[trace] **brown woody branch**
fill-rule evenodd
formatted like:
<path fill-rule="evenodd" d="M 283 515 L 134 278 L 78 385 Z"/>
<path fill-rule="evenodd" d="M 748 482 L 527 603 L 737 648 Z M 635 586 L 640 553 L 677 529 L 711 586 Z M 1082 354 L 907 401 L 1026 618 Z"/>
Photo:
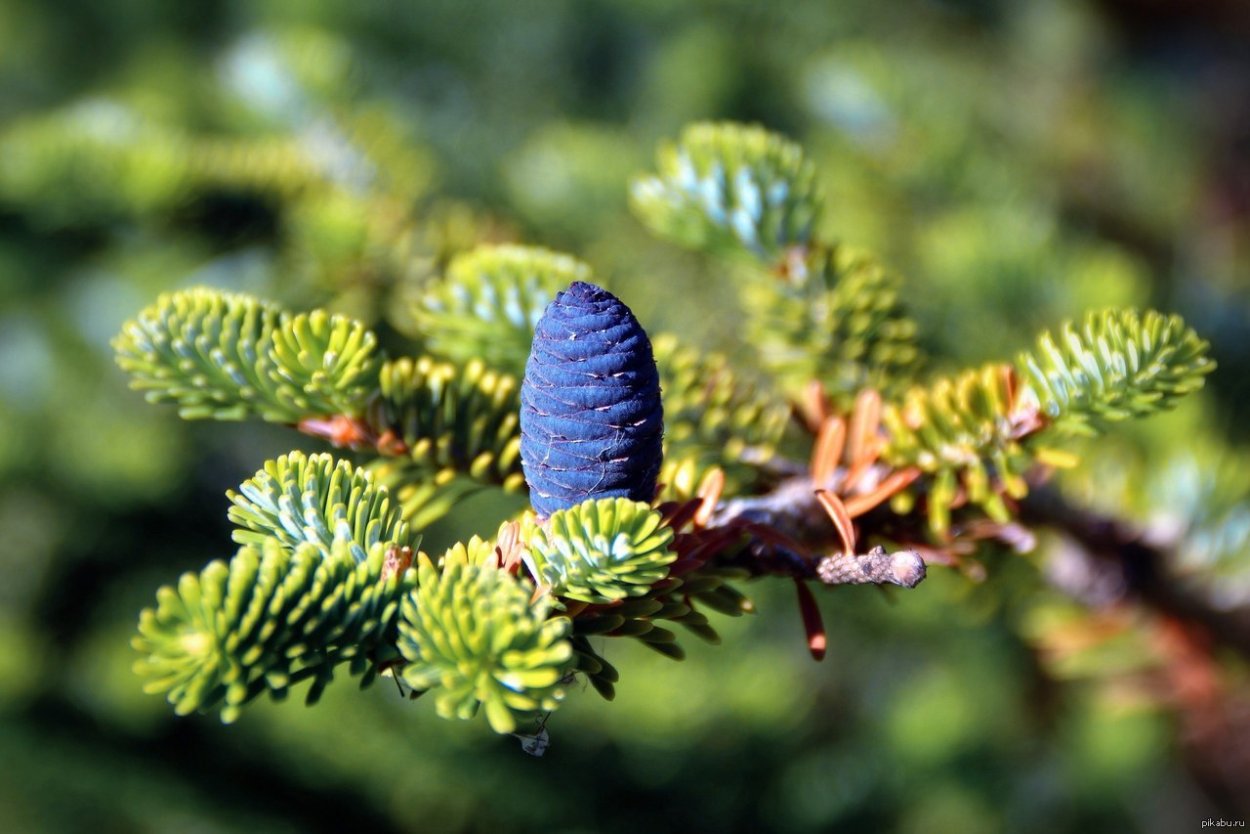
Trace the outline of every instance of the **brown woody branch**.
<path fill-rule="evenodd" d="M 734 560 L 735 565 L 747 569 L 753 576 L 778 575 L 803 580 L 815 580 L 827 585 L 856 584 L 891 584 L 912 589 L 926 577 L 926 566 L 919 554 L 909 550 L 888 553 L 881 547 L 875 547 L 865 554 L 846 552 L 837 529 L 821 505 L 818 485 L 809 475 L 796 475 L 782 481 L 771 491 L 762 495 L 733 498 L 719 503 L 710 518 L 709 527 L 739 526 L 752 539 L 745 551 Z"/>
<path fill-rule="evenodd" d="M 1128 522 L 1073 505 L 1054 487 L 1042 486 L 1034 489 L 1020 505 L 1021 520 L 1032 526 L 1053 528 L 1066 536 L 1091 558 L 1095 570 L 1107 571 L 1130 594 L 1149 607 L 1180 621 L 1201 627 L 1212 640 L 1250 658 L 1250 610 L 1218 610 L 1201 594 L 1188 587 L 1170 572 L 1168 567 L 1176 542 L 1151 541 L 1144 532 Z"/>
<path fill-rule="evenodd" d="M 1020 504 L 1020 521 L 1033 528 L 1044 527 L 1059 531 L 1086 556 L 1090 570 L 1081 577 L 1084 582 L 1116 587 L 1157 611 L 1205 630 L 1212 640 L 1250 659 L 1250 610 L 1218 610 L 1204 595 L 1184 585 L 1168 568 L 1177 542 L 1155 541 L 1129 522 L 1073 505 L 1052 486 L 1039 485 Z M 912 588 L 925 578 L 925 563 L 918 554 L 907 550 L 889 554 L 877 547 L 866 554 L 840 553 L 837 534 L 818 501 L 816 485 L 808 475 L 795 475 L 784 479 L 767 494 L 729 499 L 718 504 L 708 526 L 742 525 L 747 531 L 771 530 L 772 535 L 755 537 L 737 563 L 757 576 L 778 575 L 831 584 L 892 584 Z M 1091 587 L 1064 589 L 1081 598 L 1088 598 Z"/>

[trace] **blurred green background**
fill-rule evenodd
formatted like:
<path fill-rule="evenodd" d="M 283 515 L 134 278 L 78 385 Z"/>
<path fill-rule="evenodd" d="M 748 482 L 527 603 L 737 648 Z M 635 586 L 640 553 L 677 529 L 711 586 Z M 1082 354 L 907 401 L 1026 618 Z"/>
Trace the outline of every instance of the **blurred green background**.
<path fill-rule="evenodd" d="M 832 644 L 823 664 L 810 661 L 788 589 L 754 586 L 759 616 L 721 623 L 726 641 L 677 664 L 632 644 L 610 647 L 623 676 L 615 704 L 578 691 L 552 719 L 549 754 L 536 760 L 480 723 L 446 723 L 389 687 L 331 689 L 320 706 L 258 704 L 228 729 L 209 716 L 178 719 L 131 674 L 130 632 L 157 587 L 232 551 L 223 493 L 278 453 L 313 442 L 273 426 L 180 422 L 171 410 L 148 407 L 112 364 L 109 338 L 160 291 L 202 283 L 257 292 L 302 308 L 323 304 L 371 320 L 402 351 L 404 293 L 475 241 L 517 239 L 575 253 L 633 307 L 647 327 L 741 356 L 736 299 L 722 289 L 722 265 L 652 240 L 625 208 L 628 177 L 648 167 L 655 143 L 696 118 L 755 120 L 800 140 L 819 164 L 828 197 L 824 236 L 871 248 L 904 274 L 934 372 L 1015 353 L 1038 330 L 1102 304 L 1150 305 L 1183 314 L 1211 343 L 1221 370 L 1181 409 L 1100 442 L 1065 485 L 1087 503 L 1184 536 L 1176 570 L 1223 608 L 1250 601 L 1250 478 L 1245 473 L 1250 364 L 1250 10 L 1239 0 L 922 0 L 783 3 L 661 0 L 118 2 L 0 0 L 0 829 L 5 832 L 608 831 L 1173 832 L 1195 830 L 1206 816 L 1246 814 L 1250 780 L 1213 783 L 1185 740 L 1184 720 L 1146 681 L 1154 661 L 1144 614 L 1095 652 L 1055 652 L 1056 634 L 1090 615 L 1043 581 L 1045 555 L 993 558 L 983 584 L 938 569 L 912 594 L 843 589 L 821 596 Z M 471 532 L 493 532 L 499 507 L 472 504 L 427 532 L 428 550 Z M 1244 660 L 1221 659 L 1232 686 L 1245 687 Z"/>

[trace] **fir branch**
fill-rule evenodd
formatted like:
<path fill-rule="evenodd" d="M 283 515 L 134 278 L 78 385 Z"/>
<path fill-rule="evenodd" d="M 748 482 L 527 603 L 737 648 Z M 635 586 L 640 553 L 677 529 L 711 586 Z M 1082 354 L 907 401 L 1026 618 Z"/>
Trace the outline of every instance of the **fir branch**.
<path fill-rule="evenodd" d="M 609 698 L 618 673 L 588 642 L 592 635 L 631 637 L 672 658 L 683 657 L 672 622 L 711 642 L 719 639 L 699 606 L 737 616 L 752 608 L 730 579 L 768 576 L 794 579 L 813 655 L 823 655 L 825 635 L 808 583 L 916 586 L 926 575 L 917 551 L 856 550 L 859 540 L 893 540 L 939 556 L 1008 526 L 1027 490 L 1025 476 L 1047 451 L 1024 441 L 1050 427 L 1091 433 L 1110 421 L 1153 413 L 1197 388 L 1213 366 L 1200 339 L 1176 317 L 1108 310 L 1042 339 L 1018 361 L 1024 386 L 1009 365 L 990 365 L 913 389 L 883 411 L 876 389 L 905 378 L 916 355 L 913 326 L 900 304 L 898 278 L 861 252 L 812 240 L 821 205 L 814 171 L 796 145 L 756 127 L 701 123 L 659 152 L 659 174 L 634 183 L 633 208 L 652 230 L 685 245 L 754 256 L 753 283 L 745 287 L 749 336 L 783 389 L 812 391 L 802 411 L 815 438 L 807 469 L 776 456 L 790 408 L 731 374 L 726 362 L 657 339 L 658 371 L 649 338 L 619 299 L 588 283 L 585 264 L 541 249 L 490 246 L 461 257 L 417 300 L 411 313 L 425 347 L 453 361 L 425 357 L 381 363 L 374 336 L 359 323 L 319 311 L 297 316 L 247 296 L 196 289 L 162 297 L 114 340 L 119 363 L 154 402 L 175 401 L 185 417 L 263 417 L 393 458 L 370 464 L 375 477 L 326 455 L 281 457 L 230 494 L 239 555 L 165 589 L 140 619 L 138 671 L 181 712 L 221 707 L 225 721 L 265 691 L 282 698 L 296 681 L 312 679 L 311 703 L 344 661 L 367 683 L 385 666 L 434 696 L 441 716 L 467 718 L 483 707 L 493 730 L 511 733 L 519 720 L 558 706 L 573 672 L 582 671 Z M 410 569 L 417 541 L 408 526 L 434 518 L 479 488 L 519 489 L 524 471 L 537 514 L 501 528 L 497 544 L 474 538 Z M 1061 508 L 1025 503 L 1025 509 L 1095 548 L 1108 530 Z M 699 500 L 651 508 L 664 441 L 670 454 L 664 477 L 699 482 Z M 355 197 L 330 189 L 305 203 L 307 227 L 354 212 Z M 1176 615 L 1205 616 L 1153 576 L 1140 591 Z M 378 212 L 379 234 L 389 240 L 403 230 L 407 209 Z M 971 504 L 997 521 L 951 526 L 951 510 Z M 735 486 L 769 491 L 719 500 L 727 474 Z M 841 406 L 857 398 L 848 419 L 830 413 L 826 393 Z M 536 334 L 519 392 L 516 374 L 533 330 Z M 670 434 L 663 442 L 663 405 L 669 408 Z"/>
<path fill-rule="evenodd" d="M 631 186 L 631 205 L 636 215 L 656 234 L 693 250 L 748 251 L 765 262 L 774 263 L 785 249 L 808 244 L 822 205 L 813 165 L 806 160 L 799 146 L 760 127 L 729 123 L 700 123 L 687 126 L 676 144 L 663 144 L 657 153 L 657 175 L 638 178 Z"/>
<path fill-rule="evenodd" d="M 672 498 L 692 498 L 696 487 L 713 467 L 723 469 L 731 488 L 741 488 L 758 479 L 759 465 L 773 457 L 790 421 L 790 405 L 764 387 L 748 381 L 734 371 L 726 357 L 681 345 L 675 337 L 666 334 L 655 338 L 653 345 L 666 415 L 664 461 L 659 478 Z"/>
<path fill-rule="evenodd" d="M 1206 356 L 1207 345 L 1176 316 L 1166 317 L 1152 311 L 1141 316 L 1134 310 L 1113 310 L 1089 315 L 1081 332 L 1065 324 L 1058 341 L 1046 332 L 1039 338 L 1036 353 L 1022 353 L 1018 361 L 1028 383 L 1020 387 L 1015 371 L 1007 365 L 991 365 L 908 392 L 901 404 L 888 406 L 882 418 L 888 434 L 883 458 L 896 465 L 915 465 L 931 476 L 926 497 L 931 525 L 940 534 L 948 528 L 950 507 L 966 500 L 981 506 L 997 522 L 1006 522 L 1010 515 L 1002 497 L 1022 498 L 1028 491 L 1024 476 L 1037 461 L 1054 456 L 1037 442 L 1051 429 L 1092 434 L 1113 421 L 1145 416 L 1170 407 L 1181 397 L 1201 387 L 1215 363 Z"/>
<path fill-rule="evenodd" d="M 1171 408 L 1178 399 L 1204 386 L 1204 376 L 1214 370 L 1216 364 L 1206 355 L 1209 347 L 1179 316 L 1125 309 L 1088 314 L 1080 330 L 1066 322 L 1054 337 L 1048 331 L 1039 337 L 1035 350 L 1021 354 L 1016 363 L 1028 385 L 1026 392 L 1036 400 L 1043 414 L 1063 431 L 1092 435 L 1104 430 L 1109 423 L 1147 415 Z"/>
<path fill-rule="evenodd" d="M 705 614 L 697 609 L 697 604 L 727 616 L 737 616 L 754 611 L 751 602 L 728 581 L 747 578 L 746 571 L 721 565 L 702 565 L 694 572 L 675 575 L 681 566 L 675 562 L 668 576 L 659 580 L 641 595 L 593 604 L 565 600 L 566 610 L 573 617 L 575 646 L 580 659 L 579 671 L 585 671 L 596 689 L 608 700 L 612 700 L 616 680 L 615 669 L 585 641 L 591 637 L 624 637 L 638 640 L 641 644 L 671 659 L 682 660 L 686 655 L 674 631 L 661 625 L 661 621 L 681 626 L 707 643 L 720 644 L 720 637 Z M 598 670 L 607 669 L 606 677 Z"/>
<path fill-rule="evenodd" d="M 88 102 L 12 122 L 0 135 L 0 194 L 68 220 L 162 213 L 208 192 L 254 195 L 301 208 L 306 197 L 318 201 L 332 193 L 340 197 L 368 190 L 371 199 L 399 199 L 410 204 L 421 195 L 430 179 L 431 163 L 394 124 L 377 112 L 363 117 L 340 116 L 320 122 L 320 132 L 291 135 L 206 136 L 151 119 L 123 101 L 93 98 Z"/>
<path fill-rule="evenodd" d="M 918 359 L 914 326 L 900 303 L 899 279 L 866 254 L 845 246 L 823 246 L 812 237 L 821 202 L 813 168 L 796 145 L 754 126 L 704 123 L 688 127 L 676 146 L 662 146 L 658 156 L 659 175 L 635 181 L 631 196 L 636 214 L 657 234 L 691 248 L 732 253 L 745 250 L 756 256 L 743 289 L 749 339 L 758 349 L 761 363 L 794 395 L 815 378 L 844 403 L 865 387 L 886 388 L 904 380 Z"/>
<path fill-rule="evenodd" d="M 375 485 L 367 472 L 328 454 L 307 456 L 297 451 L 267 462 L 255 476 L 227 495 L 233 503 L 227 516 L 239 527 L 232 535 L 237 543 L 259 545 L 271 537 L 292 550 L 304 543 L 312 543 L 328 551 L 337 540 L 347 542 L 357 561 L 363 561 L 374 544 L 385 543 L 416 549 L 421 537 L 408 534 L 409 526 L 383 486 Z"/>
<path fill-rule="evenodd" d="M 777 271 L 766 274 L 754 267 L 742 290 L 747 319 L 746 339 L 757 349 L 760 363 L 794 396 L 813 380 L 819 380 L 839 404 L 847 405 L 860 390 L 870 387 L 887 393 L 905 383 L 919 359 L 914 322 L 907 316 L 901 301 L 901 279 L 865 252 L 841 245 L 793 251 Z"/>
<path fill-rule="evenodd" d="M 518 491 L 523 483 L 518 474 L 511 486 L 503 486 L 474 478 L 447 468 L 436 470 L 425 464 L 409 458 L 392 458 L 380 457 L 365 464 L 375 483 L 388 489 L 398 508 L 399 513 L 412 529 L 425 529 L 445 516 L 460 503 L 486 490 L 503 489 Z"/>
<path fill-rule="evenodd" d="M 517 379 L 489 369 L 477 359 L 462 366 L 425 357 L 394 359 L 385 363 L 380 371 L 380 393 L 370 405 L 367 421 L 380 435 L 388 431 L 399 439 L 408 457 L 438 483 L 447 483 L 459 473 L 481 484 L 516 490 L 524 484 L 519 455 L 520 440 L 518 414 L 520 403 Z"/>
<path fill-rule="evenodd" d="M 570 256 L 535 247 L 511 245 L 482 246 L 451 261 L 443 278 L 427 283 L 410 307 L 414 334 L 432 354 L 462 364 L 478 357 L 492 367 L 520 377 L 538 320 L 557 292 L 575 281 L 590 281 L 591 271 L 587 265 Z"/>
<path fill-rule="evenodd" d="M 1010 515 L 1001 495 L 1020 497 L 1028 491 L 1024 476 L 1036 461 L 1019 440 L 1037 425 L 1017 410 L 1017 396 L 1014 372 L 1008 365 L 989 364 L 954 378 L 943 378 L 927 387 L 917 387 L 908 392 L 901 404 L 888 404 L 881 418 L 888 434 L 882 457 L 895 466 L 915 466 L 931 476 L 927 498 L 931 527 L 940 534 L 948 529 L 950 507 L 962 498 L 980 505 L 995 520 L 1006 521 Z"/>
<path fill-rule="evenodd" d="M 608 603 L 628 597 L 645 595 L 650 587 L 668 575 L 668 566 L 678 557 L 669 547 L 674 532 L 662 524 L 662 516 L 646 504 L 619 497 L 590 500 L 569 508 L 558 510 L 529 536 L 524 558 L 531 575 L 552 588 L 555 595 L 591 603 Z"/>
<path fill-rule="evenodd" d="M 586 641 L 592 636 L 632 638 L 671 659 L 680 660 L 686 656 L 675 632 L 661 623 L 678 625 L 708 643 L 718 644 L 721 638 L 699 606 L 734 617 L 753 611 L 752 603 L 729 582 L 748 578 L 747 571 L 722 563 L 721 557 L 738 548 L 743 537 L 740 530 L 707 529 L 700 511 L 703 498 L 681 503 L 667 503 L 648 515 L 661 517 L 660 536 L 669 538 L 666 571 L 656 569 L 655 559 L 638 560 L 636 553 L 629 559 L 655 577 L 648 587 L 627 586 L 623 597 L 608 600 L 616 593 L 600 595 L 601 602 L 586 602 L 591 596 L 564 597 L 561 601 L 574 623 L 574 644 L 580 671 L 584 671 L 598 692 L 610 701 L 617 679 L 615 669 Z M 562 567 L 586 577 L 597 571 L 605 584 L 620 585 L 608 563 L 615 558 L 620 572 L 631 570 L 619 557 L 632 545 L 617 536 L 616 556 L 602 556 L 608 542 L 587 545 L 584 529 L 570 534 L 552 526 L 550 520 L 543 531 L 548 539 L 540 544 L 559 551 Z M 531 542 L 528 552 L 522 550 L 519 557 L 530 565 L 541 560 L 542 554 L 534 555 L 532 545 L 540 530 L 521 536 Z M 590 513 L 613 507 L 603 500 L 578 508 Z M 571 569 L 563 553 L 576 551 Z M 600 553 L 584 560 L 585 550 L 598 549 Z M 532 518 L 521 526 L 532 530 Z"/>
<path fill-rule="evenodd" d="M 294 316 L 267 302 L 246 295 L 198 288 L 164 295 L 125 326 L 113 343 L 119 366 L 132 376 L 131 387 L 145 391 L 148 401 L 177 403 L 182 418 L 234 420 L 255 416 L 271 421 L 294 423 L 312 416 L 362 413 L 377 379 L 376 336 L 357 321 L 319 311 Z"/>
<path fill-rule="evenodd" d="M 573 648 L 566 638 L 571 626 L 567 617 L 548 617 L 552 601 L 546 596 L 531 604 L 532 584 L 490 564 L 473 564 L 465 550 L 446 553 L 438 569 L 423 553 L 419 560 L 417 589 L 403 601 L 399 648 L 408 663 L 401 672 L 405 681 L 418 690 L 433 690 L 437 711 L 443 718 L 471 719 L 482 706 L 492 729 L 499 733 L 513 733 L 520 719 L 557 708 L 564 695 L 563 681 L 573 658 Z"/>
<path fill-rule="evenodd" d="M 392 662 L 400 600 L 415 583 L 415 571 L 387 570 L 388 554 L 398 549 L 383 543 L 374 544 L 363 561 L 357 559 L 351 542 L 338 540 L 328 549 L 307 542 L 292 549 L 272 538 L 259 545 L 244 545 L 230 562 L 215 561 L 198 574 L 186 573 L 176 586 L 159 590 L 156 607 L 143 610 L 133 645 L 143 656 L 134 671 L 148 680 L 145 691 L 164 694 L 179 714 L 221 708 L 222 721 L 233 722 L 244 705 L 267 691 L 276 701 L 285 697 L 293 684 L 312 679 L 306 702 L 315 703 L 337 667 L 349 661 L 351 674 L 362 676 L 362 686 L 371 682 L 382 665 Z"/>

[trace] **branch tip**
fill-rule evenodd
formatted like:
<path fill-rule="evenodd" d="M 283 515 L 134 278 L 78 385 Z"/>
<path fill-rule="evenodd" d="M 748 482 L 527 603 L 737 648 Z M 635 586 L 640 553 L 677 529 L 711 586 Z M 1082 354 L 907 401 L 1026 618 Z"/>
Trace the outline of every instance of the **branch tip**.
<path fill-rule="evenodd" d="M 888 554 L 882 546 L 875 546 L 865 555 L 837 554 L 824 557 L 817 565 L 817 577 L 826 585 L 852 584 L 890 584 L 908 588 L 913 588 L 925 579 L 927 566 L 918 553 L 908 550 Z"/>

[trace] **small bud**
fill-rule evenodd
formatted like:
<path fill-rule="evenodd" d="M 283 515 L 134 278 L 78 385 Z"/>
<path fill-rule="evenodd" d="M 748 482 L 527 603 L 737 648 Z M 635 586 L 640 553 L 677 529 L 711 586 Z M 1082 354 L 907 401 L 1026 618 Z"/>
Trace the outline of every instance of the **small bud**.
<path fill-rule="evenodd" d="M 386 552 L 383 566 L 382 577 L 385 581 L 403 573 L 411 567 L 414 556 L 412 548 L 407 546 L 391 546 Z"/>
<path fill-rule="evenodd" d="M 817 566 L 817 575 L 822 582 L 829 585 L 846 584 L 891 584 L 912 589 L 926 577 L 926 564 L 915 551 L 900 551 L 888 554 L 881 546 L 875 546 L 865 555 L 839 553 L 821 559 Z"/>

